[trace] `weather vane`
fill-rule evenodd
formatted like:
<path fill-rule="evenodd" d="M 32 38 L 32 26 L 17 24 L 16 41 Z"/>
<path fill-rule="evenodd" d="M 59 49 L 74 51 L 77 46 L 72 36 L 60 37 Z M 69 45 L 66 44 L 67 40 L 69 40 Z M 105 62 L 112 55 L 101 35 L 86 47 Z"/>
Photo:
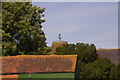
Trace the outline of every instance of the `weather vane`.
<path fill-rule="evenodd" d="M 60 33 L 58 37 L 58 38 L 60 42 L 62 38 Z"/>

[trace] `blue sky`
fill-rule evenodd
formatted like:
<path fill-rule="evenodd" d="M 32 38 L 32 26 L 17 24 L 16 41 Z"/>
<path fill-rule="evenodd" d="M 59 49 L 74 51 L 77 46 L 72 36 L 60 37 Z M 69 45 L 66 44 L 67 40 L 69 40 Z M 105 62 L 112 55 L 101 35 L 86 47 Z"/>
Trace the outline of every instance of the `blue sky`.
<path fill-rule="evenodd" d="M 97 49 L 102 48 L 118 48 L 118 3 L 116 2 L 33 2 L 33 5 L 43 8 L 44 6 L 46 9 L 44 15 L 45 15 L 44 19 L 47 21 L 41 25 L 44 27 L 42 28 L 44 31 L 46 35 L 47 41 L 46 41 L 48 46 L 51 46 L 53 41 L 58 41 L 58 34 L 61 33 L 62 35 L 62 40 L 64 41 L 68 41 L 68 43 L 76 43 L 80 42 L 91 44 L 95 44 L 97 48 Z"/>

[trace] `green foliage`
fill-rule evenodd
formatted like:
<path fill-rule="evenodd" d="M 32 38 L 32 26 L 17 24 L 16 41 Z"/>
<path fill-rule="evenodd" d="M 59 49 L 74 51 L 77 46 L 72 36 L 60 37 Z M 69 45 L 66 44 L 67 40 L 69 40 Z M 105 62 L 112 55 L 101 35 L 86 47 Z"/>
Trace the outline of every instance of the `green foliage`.
<path fill-rule="evenodd" d="M 111 64 L 110 60 L 106 58 L 99 58 L 99 59 L 95 61 L 92 63 L 87 64 L 83 67 L 81 68 L 80 75 L 81 75 L 80 78 L 88 78 L 86 79 L 94 78 L 98 80 L 99 80 L 108 79 L 106 80 L 111 79 L 115 79 L 113 80 L 117 79 L 116 80 L 118 79 L 117 69 L 118 70 L 116 65 Z"/>
<path fill-rule="evenodd" d="M 62 55 L 78 55 L 78 58 L 80 62 L 82 62 L 87 63 L 92 62 L 97 59 L 97 57 L 96 48 L 94 44 L 90 44 L 89 46 L 89 44 L 81 43 L 77 43 L 75 44 L 71 44 L 65 45 L 61 47 L 57 47 L 56 50 L 57 53 L 55 54 Z"/>
<path fill-rule="evenodd" d="M 119 63 L 117 67 L 118 69 L 117 73 L 118 71 L 118 78 L 119 76 L 118 80 L 120 80 L 120 65 Z"/>
<path fill-rule="evenodd" d="M 4 56 L 10 55 L 9 56 L 25 54 L 45 54 L 46 44 L 45 39 L 46 41 L 45 35 L 42 29 L 41 23 L 44 23 L 45 21 L 45 20 L 41 18 L 44 17 L 43 13 L 45 9 L 45 8 L 42 9 L 38 7 L 34 6 L 29 2 L 3 2 L 2 5 L 2 33 L 3 31 L 2 40 L 2 48 L 3 52 L 2 52 Z"/>
<path fill-rule="evenodd" d="M 91 79 L 104 80 L 102 79 L 111 80 L 109 79 L 113 80 L 117 80 L 119 77 L 117 76 L 120 76 L 120 73 L 118 73 L 118 66 L 110 63 L 112 62 L 109 59 L 105 58 L 99 58 L 96 52 L 96 48 L 94 44 L 90 44 L 89 46 L 89 44 L 81 43 L 77 43 L 75 44 L 71 44 L 65 45 L 61 47 L 57 47 L 56 50 L 56 54 L 61 55 L 61 54 L 64 55 L 78 55 L 78 58 L 77 63 L 79 67 L 80 68 L 76 69 L 76 78 L 80 78 L 80 80 L 83 79 Z"/>
<path fill-rule="evenodd" d="M 54 54 L 63 55 L 75 55 L 76 54 L 75 49 L 75 45 L 73 44 L 67 44 L 60 47 L 57 47 L 56 49 L 56 53 Z"/>
<path fill-rule="evenodd" d="M 51 47 L 46 47 L 46 51 L 47 55 L 51 55 L 49 54 L 51 51 Z"/>
<path fill-rule="evenodd" d="M 117 80 L 120 80 L 119 78 L 120 78 L 119 66 L 120 67 L 119 65 L 111 64 L 111 69 L 109 78 L 113 79 L 113 78 Z"/>

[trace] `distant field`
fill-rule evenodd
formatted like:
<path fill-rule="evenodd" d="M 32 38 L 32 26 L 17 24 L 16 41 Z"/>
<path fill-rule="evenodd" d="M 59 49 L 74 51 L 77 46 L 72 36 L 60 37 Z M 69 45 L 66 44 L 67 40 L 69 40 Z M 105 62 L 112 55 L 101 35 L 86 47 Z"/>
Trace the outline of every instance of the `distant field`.
<path fill-rule="evenodd" d="M 32 78 L 45 78 L 44 80 L 48 80 L 48 78 L 51 78 L 52 79 L 52 78 L 57 78 L 58 79 L 58 78 L 63 80 L 69 80 L 70 79 L 70 80 L 74 80 L 74 73 L 47 73 L 47 74 L 31 74 L 31 76 Z M 29 78 L 29 74 L 21 74 L 19 75 L 19 78 Z M 47 79 L 46 79 L 47 78 Z M 68 79 L 67 79 L 68 78 Z"/>

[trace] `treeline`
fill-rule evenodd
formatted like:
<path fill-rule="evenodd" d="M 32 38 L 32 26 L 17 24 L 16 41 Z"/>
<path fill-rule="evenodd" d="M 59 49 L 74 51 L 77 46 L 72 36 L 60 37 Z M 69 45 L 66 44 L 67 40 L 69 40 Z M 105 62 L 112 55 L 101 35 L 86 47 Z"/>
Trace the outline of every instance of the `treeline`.
<path fill-rule="evenodd" d="M 94 44 L 93 44 L 77 43 L 75 44 L 71 44 L 65 45 L 61 47 L 57 47 L 56 49 L 56 53 L 54 54 L 61 55 L 78 55 L 78 59 L 77 64 L 78 62 L 79 66 L 77 74 L 78 75 L 80 75 L 76 77 L 81 79 L 79 80 L 84 79 L 91 79 L 104 80 L 102 79 L 111 80 L 119 80 L 120 73 L 119 70 L 120 65 L 116 65 L 111 63 L 111 61 L 107 58 L 99 58 L 99 54 L 98 56 L 97 53 L 96 48 Z"/>

